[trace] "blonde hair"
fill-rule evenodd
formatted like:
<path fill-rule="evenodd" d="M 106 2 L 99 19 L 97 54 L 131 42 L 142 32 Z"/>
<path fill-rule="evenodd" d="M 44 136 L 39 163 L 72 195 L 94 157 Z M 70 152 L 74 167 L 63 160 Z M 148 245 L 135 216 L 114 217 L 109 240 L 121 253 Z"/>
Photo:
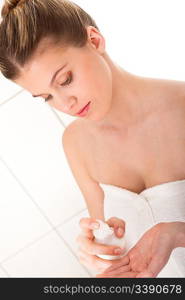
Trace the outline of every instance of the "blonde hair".
<path fill-rule="evenodd" d="M 87 26 L 93 26 L 99 30 L 99 29 L 92 17 L 76 4 L 70 1 L 66 0 L 6 0 L 1 11 L 2 20 L 0 26 L 0 70 L 7 79 L 14 80 L 20 76 L 22 67 L 30 60 L 38 47 L 39 42 L 44 38 L 52 38 L 53 43 L 64 45 L 62 46 L 69 45 L 77 47 L 84 47 L 87 41 Z"/>

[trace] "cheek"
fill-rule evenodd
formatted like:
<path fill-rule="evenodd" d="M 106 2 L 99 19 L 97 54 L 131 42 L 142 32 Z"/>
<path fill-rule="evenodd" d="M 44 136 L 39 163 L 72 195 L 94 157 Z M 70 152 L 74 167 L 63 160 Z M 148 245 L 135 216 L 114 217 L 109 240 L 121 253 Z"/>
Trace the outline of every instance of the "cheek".
<path fill-rule="evenodd" d="M 112 75 L 111 71 L 109 67 L 102 57 L 98 58 L 94 59 L 89 59 L 87 63 L 80 66 L 82 66 L 79 73 L 76 79 L 75 88 L 77 92 L 78 90 L 78 95 L 79 99 L 83 99 L 85 101 L 88 99 L 94 100 L 94 109 L 98 104 L 98 109 L 102 110 L 102 113 L 109 110 L 111 104 L 112 98 Z"/>
<path fill-rule="evenodd" d="M 94 54 L 88 58 L 83 66 L 82 70 L 82 74 L 84 74 L 83 78 L 86 86 L 89 90 L 93 90 L 92 89 L 96 92 L 98 91 L 98 93 L 103 93 L 107 92 L 109 96 L 112 89 L 112 74 L 108 64 L 107 63 L 103 57 Z"/>
<path fill-rule="evenodd" d="M 96 79 L 93 85 L 93 91 L 91 87 L 91 96 L 90 94 L 93 103 L 92 104 L 92 112 L 93 112 L 90 116 L 92 120 L 96 121 L 100 121 L 103 120 L 110 110 L 112 105 L 112 82 L 111 77 L 107 76 L 102 77 L 104 78 L 96 78 Z"/>
<path fill-rule="evenodd" d="M 95 78 L 96 78 L 97 86 L 98 91 L 102 92 L 105 94 L 110 95 L 112 88 L 112 74 L 110 68 L 106 62 L 103 58 L 99 58 L 99 64 L 98 64 L 94 74 Z"/>
<path fill-rule="evenodd" d="M 99 100 L 105 104 L 106 103 L 108 107 L 110 105 L 112 98 L 112 75 L 109 69 L 105 65 L 101 70 L 96 76 L 96 93 L 98 97 Z"/>

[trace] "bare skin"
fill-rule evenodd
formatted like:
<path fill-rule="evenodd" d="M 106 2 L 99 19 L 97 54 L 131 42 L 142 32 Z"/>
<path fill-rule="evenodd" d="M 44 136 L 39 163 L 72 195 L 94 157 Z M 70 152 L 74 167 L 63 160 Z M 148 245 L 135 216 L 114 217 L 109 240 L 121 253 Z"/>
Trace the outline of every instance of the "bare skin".
<path fill-rule="evenodd" d="M 184 165 L 185 163 L 185 101 L 184 93 L 179 97 L 174 97 L 174 88 L 176 88 L 176 95 L 178 95 L 179 89 L 179 83 L 165 82 L 161 87 L 161 91 L 157 91 L 161 95 L 160 100 L 163 104 L 162 109 L 152 112 L 145 118 L 136 124 L 119 132 L 110 129 L 95 127 L 84 125 L 84 120 L 78 120 L 79 132 L 82 132 L 82 128 L 86 128 L 85 133 L 80 141 L 88 172 L 97 182 L 115 185 L 129 190 L 139 194 L 145 189 L 162 183 L 167 182 L 184 179 L 185 175 Z M 117 261 L 107 262 L 96 257 L 90 251 L 89 254 L 81 249 L 79 255 L 81 262 L 87 266 L 97 266 L 99 273 L 96 277 L 120 277 L 124 278 L 145 277 L 156 277 L 167 262 L 173 249 L 179 246 L 175 244 L 176 238 L 180 233 L 185 232 L 184 223 L 177 223 L 161 223 L 149 230 L 127 254 L 127 255 Z M 167 98 L 165 94 L 165 90 L 172 91 L 171 97 Z M 86 246 L 89 240 L 93 240 L 92 231 L 91 232 L 91 238 L 86 236 Z M 84 226 L 88 227 L 89 220 L 84 220 Z M 156 90 L 156 85 L 151 93 L 154 97 Z M 119 221 L 115 220 L 114 225 L 118 227 Z M 156 81 L 147 82 L 152 86 Z M 121 237 L 115 230 L 115 234 L 119 237 Z M 79 239 L 79 244 L 84 243 Z M 180 248 L 184 245 L 180 243 Z M 124 229 L 123 225 L 119 227 Z"/>
<path fill-rule="evenodd" d="M 82 231 L 78 238 L 80 262 L 89 267 L 95 267 L 98 271 L 103 272 L 109 268 L 119 268 L 121 262 L 121 274 L 116 274 L 122 277 L 134 277 L 148 274 L 146 268 L 150 266 L 151 257 L 138 268 L 133 267 L 132 258 L 132 252 L 147 250 L 151 253 L 156 253 L 154 248 L 156 236 L 160 239 L 172 232 L 171 238 L 175 239 L 178 232 L 185 232 L 184 224 L 170 224 L 166 226 L 160 225 L 147 233 L 147 239 L 151 238 L 151 244 L 146 247 L 145 237 L 141 238 L 137 247 L 127 256 L 120 261 L 110 262 L 99 258 L 95 255 L 102 253 L 105 254 L 116 255 L 114 251 L 116 247 L 95 244 L 92 232 L 92 225 L 98 217 L 104 221 L 103 210 L 103 191 L 99 188 L 99 183 L 109 184 L 121 187 L 137 193 L 141 192 L 145 189 L 161 183 L 185 179 L 185 83 L 176 81 L 144 78 L 129 73 L 112 61 L 105 50 L 105 39 L 93 26 L 87 27 L 88 41 L 86 46 L 82 48 L 54 46 L 51 41 L 43 41 L 29 63 L 22 68 L 21 76 L 15 82 L 35 95 L 41 93 L 44 99 L 51 96 L 48 104 L 58 110 L 73 116 L 91 100 L 90 110 L 85 118 L 75 120 L 68 128 L 65 135 L 65 150 L 73 172 L 86 201 L 89 212 L 90 218 L 81 220 L 80 224 Z M 125 225 L 123 220 L 115 218 L 105 221 L 115 229 L 115 234 L 120 238 L 124 233 Z M 165 265 L 168 255 L 178 243 L 170 243 L 168 239 L 165 245 L 166 252 L 158 269 L 152 271 L 155 277 L 160 270 L 161 266 Z M 55 80 L 50 84 L 51 77 L 58 68 L 68 64 L 57 76 Z M 157 250 L 160 256 L 160 249 Z"/>
<path fill-rule="evenodd" d="M 144 189 L 166 182 L 178 180 L 185 178 L 185 115 L 185 83 L 147 79 L 140 79 L 146 90 L 148 89 L 150 93 L 142 91 L 142 101 L 147 101 L 151 103 L 151 110 L 139 120 L 135 123 L 124 127 L 118 130 L 113 128 L 97 126 L 87 120 L 76 120 L 79 129 L 79 140 L 88 171 L 93 178 L 97 182 L 119 186 L 138 193 L 142 192 Z M 154 111 L 152 108 L 152 101 L 158 102 Z"/>
<path fill-rule="evenodd" d="M 111 267 L 107 268 L 102 274 L 99 274 L 95 277 L 152 277 L 156 277 L 168 261 L 169 258 L 173 249 L 177 247 L 185 246 L 185 244 L 178 240 L 179 232 L 183 229 L 184 231 L 184 222 L 174 222 L 170 223 L 164 222 L 166 223 L 159 223 L 154 226 L 143 234 L 142 238 L 131 248 L 127 254 L 120 259 L 114 262 Z M 128 262 L 125 262 L 127 258 Z"/>

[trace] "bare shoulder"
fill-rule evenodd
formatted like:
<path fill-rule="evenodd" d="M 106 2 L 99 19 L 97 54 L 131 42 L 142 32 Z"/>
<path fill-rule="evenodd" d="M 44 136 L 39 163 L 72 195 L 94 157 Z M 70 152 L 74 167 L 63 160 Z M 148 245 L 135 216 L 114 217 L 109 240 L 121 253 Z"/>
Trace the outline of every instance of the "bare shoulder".
<path fill-rule="evenodd" d="M 171 88 L 171 91 L 173 91 L 177 93 L 177 95 L 180 95 L 185 96 L 185 81 L 171 80 L 168 80 L 164 81 L 169 89 Z"/>
<path fill-rule="evenodd" d="M 172 80 L 165 80 L 159 79 L 158 82 L 161 83 L 161 87 L 162 87 L 164 92 L 168 95 L 169 95 L 181 98 L 185 97 L 185 83 L 184 81 Z M 160 83 L 159 86 L 160 88 Z"/>
<path fill-rule="evenodd" d="M 161 111 L 163 107 L 165 112 L 166 111 L 170 109 L 172 110 L 181 109 L 185 110 L 185 81 L 166 79 L 148 78 L 144 78 L 143 80 L 144 88 L 146 95 L 146 97 L 152 97 L 152 99 L 157 99 L 154 103 L 158 103 L 161 109 Z"/>
<path fill-rule="evenodd" d="M 70 143 L 70 145 L 75 144 L 75 142 L 79 140 L 79 124 L 78 119 L 74 121 L 69 124 L 65 129 L 62 136 L 62 142 L 64 147 L 67 147 Z M 78 145 L 77 143 L 76 146 Z"/>
<path fill-rule="evenodd" d="M 69 139 L 78 132 L 78 123 L 77 121 L 79 120 L 74 120 L 76 121 L 71 122 L 65 129 L 62 136 L 62 141 L 65 142 L 65 140 Z"/>
<path fill-rule="evenodd" d="M 88 127 L 87 122 L 82 122 L 85 120 L 77 119 L 76 119 L 67 126 L 64 131 L 63 135 L 63 139 L 74 137 L 72 138 L 78 138 L 78 139 L 87 133 Z"/>
<path fill-rule="evenodd" d="M 70 147 L 71 149 L 75 149 L 75 151 L 78 151 L 78 154 L 84 154 L 86 147 L 87 149 L 86 145 L 88 144 L 88 138 L 89 134 L 88 133 L 89 129 L 88 122 L 85 121 L 87 120 L 76 119 L 76 120 L 70 123 L 66 128 L 62 136 L 62 141 L 64 148 L 66 148 Z"/>
<path fill-rule="evenodd" d="M 86 150 L 87 153 L 87 147 L 82 147 L 82 137 L 87 128 L 84 125 L 87 123 L 79 119 L 77 119 L 70 124 L 65 130 L 62 139 L 64 151 L 70 168 L 78 186 L 79 186 L 86 203 L 90 217 L 104 220 L 103 201 L 104 196 L 103 191 L 99 185 L 98 181 L 92 178 L 87 167 L 84 158 L 84 154 Z"/>
<path fill-rule="evenodd" d="M 185 112 L 185 83 L 184 81 L 168 80 L 167 83 L 167 89 L 166 87 L 167 94 L 166 94 L 169 100 L 169 102 L 173 103 L 175 108 L 182 110 L 182 112 Z"/>
<path fill-rule="evenodd" d="M 83 173 L 86 168 L 85 159 L 85 152 L 86 147 L 83 147 L 81 127 L 81 121 L 80 123 L 78 119 L 69 124 L 66 128 L 62 136 L 62 140 L 63 148 L 65 155 L 71 168 L 73 173 L 77 172 L 83 168 Z"/>

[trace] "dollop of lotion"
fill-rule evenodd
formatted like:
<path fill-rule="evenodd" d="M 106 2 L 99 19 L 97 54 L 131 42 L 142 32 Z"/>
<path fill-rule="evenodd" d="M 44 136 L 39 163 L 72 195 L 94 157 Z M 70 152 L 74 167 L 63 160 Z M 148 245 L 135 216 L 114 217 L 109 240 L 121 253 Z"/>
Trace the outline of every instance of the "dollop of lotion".
<path fill-rule="evenodd" d="M 115 233 L 113 228 L 109 227 L 109 225 L 101 220 L 97 220 L 99 219 L 95 220 L 99 223 L 99 228 L 93 230 L 93 233 L 95 237 L 95 242 L 102 244 L 111 245 L 117 246 L 123 248 L 125 247 L 125 242 L 124 237 L 120 238 L 116 237 Z M 108 255 L 97 255 L 101 258 L 111 260 L 117 259 L 121 258 L 124 254 L 124 253 L 121 255 L 114 255 L 116 256 Z"/>

